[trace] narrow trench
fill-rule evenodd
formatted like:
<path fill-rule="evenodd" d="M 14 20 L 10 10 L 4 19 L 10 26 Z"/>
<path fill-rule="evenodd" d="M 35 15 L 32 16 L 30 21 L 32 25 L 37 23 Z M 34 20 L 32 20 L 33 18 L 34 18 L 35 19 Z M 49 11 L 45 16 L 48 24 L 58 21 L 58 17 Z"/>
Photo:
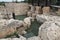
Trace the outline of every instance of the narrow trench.
<path fill-rule="evenodd" d="M 24 36 L 23 34 L 24 37 L 29 38 L 35 36 L 39 35 L 38 34 L 39 28 L 42 23 L 38 23 L 36 19 L 33 23 L 32 21 L 32 24 L 30 28 L 26 30 L 27 32 Z M 23 16 L 16 16 L 16 19 L 21 20 L 22 20 L 28 16 L 21 15 Z M 12 36 L 7 36 L 7 38 L 10 37 Z M 13 35 L 17 35 L 19 34 L 15 34 Z M 18 36 L 17 37 L 18 39 Z"/>
<path fill-rule="evenodd" d="M 37 21 L 36 19 L 33 23 L 32 21 L 32 24 L 30 28 L 30 29 L 27 30 L 27 34 L 26 34 L 23 36 L 27 38 L 31 37 L 39 35 L 38 34 L 39 28 L 41 24 L 37 22 Z"/>

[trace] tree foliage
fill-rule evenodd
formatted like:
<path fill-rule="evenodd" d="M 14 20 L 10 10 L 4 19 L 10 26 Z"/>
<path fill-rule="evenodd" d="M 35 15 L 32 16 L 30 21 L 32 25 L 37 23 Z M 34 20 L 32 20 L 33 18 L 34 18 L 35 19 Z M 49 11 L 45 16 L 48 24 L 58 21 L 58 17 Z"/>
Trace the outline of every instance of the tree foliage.
<path fill-rule="evenodd" d="M 0 2 L 0 6 L 1 5 L 5 6 L 5 2 Z"/>

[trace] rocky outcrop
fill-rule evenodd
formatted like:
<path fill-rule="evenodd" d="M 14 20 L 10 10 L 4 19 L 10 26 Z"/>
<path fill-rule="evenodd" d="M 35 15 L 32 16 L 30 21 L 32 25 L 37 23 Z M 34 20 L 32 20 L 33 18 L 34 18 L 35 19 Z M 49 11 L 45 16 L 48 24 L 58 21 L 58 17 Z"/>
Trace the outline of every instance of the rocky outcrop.
<path fill-rule="evenodd" d="M 42 40 L 60 40 L 60 21 L 46 21 L 45 23 L 40 26 L 39 31 L 39 35 L 38 35 L 41 39 Z"/>

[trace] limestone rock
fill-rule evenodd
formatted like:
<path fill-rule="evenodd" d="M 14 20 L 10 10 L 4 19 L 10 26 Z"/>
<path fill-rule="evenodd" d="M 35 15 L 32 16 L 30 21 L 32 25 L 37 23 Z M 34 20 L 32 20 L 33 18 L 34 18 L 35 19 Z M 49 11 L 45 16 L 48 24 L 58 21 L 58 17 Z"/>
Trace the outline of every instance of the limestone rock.
<path fill-rule="evenodd" d="M 27 16 L 31 17 L 32 16 L 32 12 L 30 11 L 28 11 Z"/>
<path fill-rule="evenodd" d="M 31 6 L 31 10 L 30 10 L 33 14 L 35 11 L 35 6 Z"/>
<path fill-rule="evenodd" d="M 36 15 L 38 14 L 34 13 L 32 15 L 32 20 L 33 22 L 36 18 Z"/>
<path fill-rule="evenodd" d="M 42 12 L 42 10 L 40 6 L 36 6 L 36 10 L 35 13 L 37 14 L 41 14 Z"/>
<path fill-rule="evenodd" d="M 24 24 L 26 28 L 30 28 L 31 22 L 32 17 L 28 17 L 24 19 Z"/>
<path fill-rule="evenodd" d="M 0 20 L 0 38 L 7 37 L 5 36 L 10 35 L 17 31 L 17 27 L 18 29 L 19 27 L 22 31 L 20 32 L 24 31 L 26 31 L 20 28 L 22 28 L 24 27 L 20 27 L 23 25 L 23 21 L 15 20 L 14 19 L 8 20 L 2 20 L 4 19 Z M 24 33 L 23 32 L 23 34 L 24 34 Z"/>
<path fill-rule="evenodd" d="M 50 7 L 43 7 L 42 11 L 43 9 L 43 14 L 49 14 L 50 12 Z"/>
<path fill-rule="evenodd" d="M 37 15 L 36 18 L 38 22 L 42 22 L 49 21 L 60 21 L 60 17 L 59 16 L 47 15 Z"/>
<path fill-rule="evenodd" d="M 28 3 L 5 3 L 5 6 L 7 6 L 3 8 L 6 8 L 8 13 L 10 12 L 13 13 L 14 11 L 15 15 L 26 15 L 26 11 L 27 12 L 29 7 Z"/>
<path fill-rule="evenodd" d="M 13 18 L 12 13 L 8 13 L 4 12 L 5 13 L 1 12 L 0 15 L 0 19 L 12 19 Z"/>
<path fill-rule="evenodd" d="M 38 22 L 43 22 L 47 21 L 43 15 L 37 15 L 36 18 Z"/>
<path fill-rule="evenodd" d="M 39 31 L 39 35 L 38 35 L 41 39 L 42 40 L 60 40 L 60 21 L 48 21 L 46 22 L 40 26 Z"/>
<path fill-rule="evenodd" d="M 28 40 L 41 40 L 40 37 L 36 36 L 32 37 L 27 39 Z"/>
<path fill-rule="evenodd" d="M 9 20 L 9 22 L 8 26 L 12 27 L 11 26 L 13 27 L 11 28 L 16 28 L 17 32 L 17 33 L 21 35 L 26 33 L 25 29 L 26 31 L 26 28 L 24 26 L 23 22 L 24 24 L 24 22 L 20 20 L 14 20 L 13 19 Z"/>

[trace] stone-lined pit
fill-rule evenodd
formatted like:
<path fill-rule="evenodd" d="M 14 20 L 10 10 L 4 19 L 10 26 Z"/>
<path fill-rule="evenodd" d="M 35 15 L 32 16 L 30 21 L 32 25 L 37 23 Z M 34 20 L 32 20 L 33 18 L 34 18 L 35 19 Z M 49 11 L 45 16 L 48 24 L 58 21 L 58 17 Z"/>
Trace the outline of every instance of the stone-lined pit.
<path fill-rule="evenodd" d="M 28 32 L 24 35 L 23 36 L 27 38 L 35 36 L 39 35 L 38 34 L 39 28 L 41 24 L 42 23 L 38 23 L 36 19 L 33 23 L 32 21 L 32 24 L 30 28 L 26 30 Z M 21 20 L 22 20 L 28 16 L 21 15 L 23 16 L 16 16 L 16 19 Z"/>

